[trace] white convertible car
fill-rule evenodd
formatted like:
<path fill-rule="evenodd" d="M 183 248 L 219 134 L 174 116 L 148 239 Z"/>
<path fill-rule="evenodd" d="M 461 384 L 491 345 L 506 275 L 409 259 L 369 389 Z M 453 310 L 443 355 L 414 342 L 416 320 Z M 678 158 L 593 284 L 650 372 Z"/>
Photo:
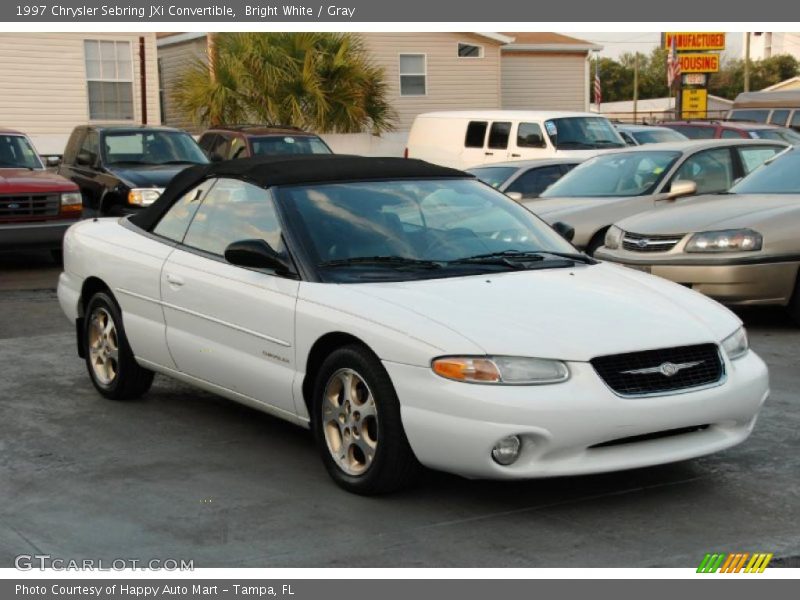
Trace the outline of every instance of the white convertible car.
<path fill-rule="evenodd" d="M 526 478 L 619 470 L 688 459 L 730 447 L 746 439 L 768 394 L 768 369 L 749 346 L 740 320 L 717 303 L 672 282 L 580 255 L 562 236 L 520 205 L 465 173 L 412 160 L 323 156 L 291 158 L 264 157 L 192 168 L 181 173 L 153 206 L 131 217 L 85 221 L 70 228 L 65 239 L 65 267 L 57 290 L 63 311 L 76 324 L 79 350 L 96 390 L 110 399 L 129 399 L 146 393 L 157 371 L 312 429 L 326 467 L 339 486 L 363 494 L 386 492 L 410 483 L 423 465 L 476 478 Z"/>

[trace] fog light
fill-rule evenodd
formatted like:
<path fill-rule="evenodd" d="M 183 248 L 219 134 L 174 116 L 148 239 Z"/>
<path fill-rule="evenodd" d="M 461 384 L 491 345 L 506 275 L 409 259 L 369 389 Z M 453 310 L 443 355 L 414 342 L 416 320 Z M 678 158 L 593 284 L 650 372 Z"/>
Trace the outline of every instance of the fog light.
<path fill-rule="evenodd" d="M 514 435 L 502 439 L 496 443 L 491 453 L 494 461 L 501 465 L 506 466 L 510 465 L 516 461 L 519 456 L 521 445 L 521 441 L 518 436 Z"/>

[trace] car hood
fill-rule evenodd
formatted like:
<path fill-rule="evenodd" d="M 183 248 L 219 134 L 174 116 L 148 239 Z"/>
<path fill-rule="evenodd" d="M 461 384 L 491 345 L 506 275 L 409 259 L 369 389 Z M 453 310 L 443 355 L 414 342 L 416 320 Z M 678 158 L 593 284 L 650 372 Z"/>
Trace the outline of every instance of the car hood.
<path fill-rule="evenodd" d="M 800 214 L 800 195 L 788 194 L 752 195 L 729 195 L 723 194 L 702 196 L 681 201 L 675 204 L 660 207 L 622 220 L 616 224 L 626 231 L 645 234 L 680 234 L 701 231 L 740 228 L 757 228 L 761 221 L 780 219 L 783 216 L 796 215 Z"/>
<path fill-rule="evenodd" d="M 157 187 L 162 188 L 166 187 L 173 178 L 184 169 L 195 166 L 194 162 L 175 165 L 144 165 L 132 167 L 107 167 L 110 172 L 133 187 Z"/>
<path fill-rule="evenodd" d="M 524 203 L 527 208 L 547 221 L 552 222 L 565 218 L 572 214 L 600 208 L 611 204 L 625 202 L 635 197 L 579 197 L 573 198 L 565 197 L 541 198 Z"/>
<path fill-rule="evenodd" d="M 0 194 L 29 193 L 54 192 L 77 191 L 77 186 L 73 183 L 60 175 L 44 170 L 14 169 L 0 169 Z"/>
<path fill-rule="evenodd" d="M 586 362 L 596 356 L 649 349 L 721 341 L 740 325 L 739 319 L 716 302 L 672 282 L 612 264 L 600 264 L 563 269 L 524 271 L 500 274 L 392 283 L 370 283 L 342 286 L 355 296 L 348 300 L 366 308 L 361 318 L 380 321 L 401 316 L 409 335 L 437 344 L 441 340 L 431 339 L 431 332 L 444 327 L 466 338 L 464 347 L 478 347 L 488 354 L 520 355 Z M 461 346 L 446 349 L 455 353 L 465 351 Z"/>

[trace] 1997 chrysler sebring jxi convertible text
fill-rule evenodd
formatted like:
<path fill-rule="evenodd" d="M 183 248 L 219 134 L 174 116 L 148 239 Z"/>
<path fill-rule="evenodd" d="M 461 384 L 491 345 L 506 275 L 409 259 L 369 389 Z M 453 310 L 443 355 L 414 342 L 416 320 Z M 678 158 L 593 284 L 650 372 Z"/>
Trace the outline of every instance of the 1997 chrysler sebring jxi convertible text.
<path fill-rule="evenodd" d="M 747 438 L 768 392 L 767 368 L 749 347 L 739 319 L 717 303 L 679 285 L 620 266 L 598 263 L 581 253 L 525 208 L 465 173 L 413 160 L 332 156 L 262 157 L 195 167 L 181 173 L 152 207 L 135 216 L 86 221 L 70 228 L 65 239 L 65 268 L 57 291 L 64 311 L 77 324 L 79 347 L 94 385 L 106 398 L 127 399 L 146 393 L 155 370 L 312 428 L 328 472 L 342 487 L 360 493 L 382 493 L 410 483 L 422 465 L 471 477 L 524 478 L 609 471 L 687 459 L 731 447 Z"/>

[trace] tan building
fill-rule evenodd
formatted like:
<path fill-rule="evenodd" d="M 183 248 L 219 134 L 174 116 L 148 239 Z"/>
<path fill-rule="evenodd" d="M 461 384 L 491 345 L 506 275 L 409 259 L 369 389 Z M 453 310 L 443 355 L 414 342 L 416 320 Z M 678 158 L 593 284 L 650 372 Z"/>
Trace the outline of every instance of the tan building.
<path fill-rule="evenodd" d="M 335 151 L 364 154 L 397 155 L 403 152 L 410 127 L 416 115 L 429 111 L 509 108 L 586 110 L 589 102 L 588 73 L 588 55 L 601 47 L 573 38 L 551 33 L 403 32 L 369 32 L 360 34 L 375 63 L 384 69 L 390 102 L 397 113 L 396 131 L 378 137 L 367 134 L 323 135 Z M 206 33 L 159 33 L 158 59 L 161 76 L 164 123 L 187 128 L 197 133 L 198 129 L 175 107 L 171 97 L 179 74 L 192 60 L 206 60 L 208 39 Z"/>
<path fill-rule="evenodd" d="M 29 134 L 40 152 L 46 154 L 61 154 L 71 131 L 77 125 L 92 122 L 142 123 L 161 124 L 155 33 L 62 33 L 0 33 L 0 126 L 16 129 Z M 139 59 L 143 51 L 144 63 Z"/>

